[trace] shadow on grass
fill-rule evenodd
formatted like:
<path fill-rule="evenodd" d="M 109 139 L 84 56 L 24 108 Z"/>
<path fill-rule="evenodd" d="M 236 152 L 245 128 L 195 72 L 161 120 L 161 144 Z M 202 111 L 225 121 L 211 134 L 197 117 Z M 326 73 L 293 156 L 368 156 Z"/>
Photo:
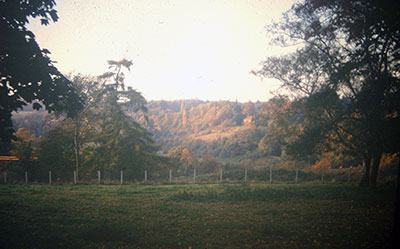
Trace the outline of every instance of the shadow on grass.
<path fill-rule="evenodd" d="M 192 190 L 184 190 L 170 196 L 169 200 L 178 201 L 195 201 L 202 202 L 231 201 L 235 202 L 242 201 L 275 201 L 284 202 L 302 200 L 356 200 L 363 202 L 373 202 L 377 199 L 385 199 L 389 200 L 393 198 L 394 190 L 391 186 L 381 186 L 376 189 L 368 189 L 343 185 L 296 185 L 274 186 L 259 188 L 251 188 L 249 185 L 243 184 L 241 185 L 228 185 L 224 186 L 220 189 L 208 189 L 200 191 Z"/>
<path fill-rule="evenodd" d="M 123 242 L 131 244 L 137 241 L 136 235 L 137 231 L 136 227 L 118 224 L 109 224 L 104 223 L 100 224 L 96 224 L 93 226 L 87 228 L 82 231 L 82 238 L 89 241 L 96 242 Z"/>

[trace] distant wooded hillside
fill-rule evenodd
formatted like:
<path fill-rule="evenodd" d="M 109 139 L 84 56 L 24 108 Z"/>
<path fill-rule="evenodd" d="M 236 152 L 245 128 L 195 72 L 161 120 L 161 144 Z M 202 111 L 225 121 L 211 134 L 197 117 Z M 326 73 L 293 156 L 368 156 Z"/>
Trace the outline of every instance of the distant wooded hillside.
<path fill-rule="evenodd" d="M 220 158 L 230 158 L 248 156 L 258 153 L 258 145 L 261 139 L 265 136 L 268 124 L 268 120 L 265 114 L 269 103 L 257 102 L 251 102 L 243 103 L 227 101 L 177 100 L 175 101 L 151 101 L 148 105 L 149 128 L 155 136 L 157 142 L 161 145 L 162 152 L 166 153 L 175 146 L 183 146 L 187 148 L 199 157 L 210 154 Z"/>
<path fill-rule="evenodd" d="M 132 113 L 132 116 L 143 124 L 154 134 L 154 138 L 157 144 L 161 145 L 161 153 L 167 154 L 170 149 L 176 146 L 182 146 L 187 148 L 198 157 L 202 157 L 208 154 L 221 158 L 231 158 L 247 156 L 254 156 L 261 153 L 258 149 L 258 145 L 267 132 L 268 120 L 268 102 L 250 102 L 244 103 L 229 101 L 174 100 L 176 101 L 151 101 L 147 104 L 149 121 L 147 125 L 142 116 L 137 116 Z M 26 109 L 13 115 L 14 127 L 17 129 L 23 127 L 33 131 L 38 136 L 45 132 L 46 128 L 43 124 L 47 116 L 47 112 L 39 112 Z"/>

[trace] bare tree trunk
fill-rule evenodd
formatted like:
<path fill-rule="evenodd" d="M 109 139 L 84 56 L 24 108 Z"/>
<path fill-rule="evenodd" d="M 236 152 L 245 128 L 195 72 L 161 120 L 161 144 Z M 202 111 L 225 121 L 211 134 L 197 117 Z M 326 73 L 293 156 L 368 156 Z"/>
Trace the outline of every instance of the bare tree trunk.
<path fill-rule="evenodd" d="M 370 171 L 371 157 L 366 157 L 363 159 L 363 163 L 365 167 L 365 173 L 360 183 L 360 186 L 363 187 L 368 187 L 370 183 Z"/>
<path fill-rule="evenodd" d="M 76 176 L 77 180 L 79 179 L 79 175 L 80 159 L 80 143 L 79 139 L 80 135 L 80 128 L 79 117 L 75 117 L 74 124 L 75 122 L 74 133 L 74 146 L 75 160 L 75 164 Z"/>
<path fill-rule="evenodd" d="M 381 159 L 382 155 L 383 154 L 378 154 L 374 156 L 372 166 L 370 178 L 370 181 L 371 187 L 375 188 L 377 184 L 377 180 L 379 169 Z"/>

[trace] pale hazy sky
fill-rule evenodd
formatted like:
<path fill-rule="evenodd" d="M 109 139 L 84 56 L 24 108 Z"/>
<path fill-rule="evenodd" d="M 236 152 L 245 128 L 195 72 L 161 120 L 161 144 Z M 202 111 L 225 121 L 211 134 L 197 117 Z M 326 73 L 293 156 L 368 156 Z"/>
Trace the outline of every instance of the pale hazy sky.
<path fill-rule="evenodd" d="M 126 84 L 140 91 L 149 100 L 197 99 L 206 100 L 214 100 L 265 101 L 272 96 L 268 93 L 279 85 L 278 81 L 260 79 L 249 72 L 257 68 L 264 57 L 280 52 L 269 47 L 265 25 L 280 18 L 282 12 L 288 10 L 294 2 L 293 0 L 114 0 L 72 0 L 66 1 L 58 0 L 56 8 L 60 17 L 59 22 L 42 27 L 36 19 L 28 27 L 34 32 L 41 47 L 51 50 L 51 58 L 57 62 L 56 66 L 63 73 L 77 73 L 100 75 L 107 70 L 107 60 L 118 60 L 124 58 L 132 60 L 134 64 L 127 74 Z"/>

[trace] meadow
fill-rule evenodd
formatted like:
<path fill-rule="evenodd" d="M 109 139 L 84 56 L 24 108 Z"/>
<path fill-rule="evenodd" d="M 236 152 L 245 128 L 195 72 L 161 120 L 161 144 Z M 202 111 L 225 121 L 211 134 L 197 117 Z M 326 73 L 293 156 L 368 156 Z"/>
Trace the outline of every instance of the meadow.
<path fill-rule="evenodd" d="M 0 248 L 7 248 L 384 248 L 389 244 L 394 206 L 394 185 L 382 185 L 375 189 L 365 189 L 349 184 L 338 183 L 320 184 L 315 183 L 291 184 L 278 184 L 252 183 L 250 184 L 162 185 L 28 185 L 5 184 L 0 185 Z"/>

